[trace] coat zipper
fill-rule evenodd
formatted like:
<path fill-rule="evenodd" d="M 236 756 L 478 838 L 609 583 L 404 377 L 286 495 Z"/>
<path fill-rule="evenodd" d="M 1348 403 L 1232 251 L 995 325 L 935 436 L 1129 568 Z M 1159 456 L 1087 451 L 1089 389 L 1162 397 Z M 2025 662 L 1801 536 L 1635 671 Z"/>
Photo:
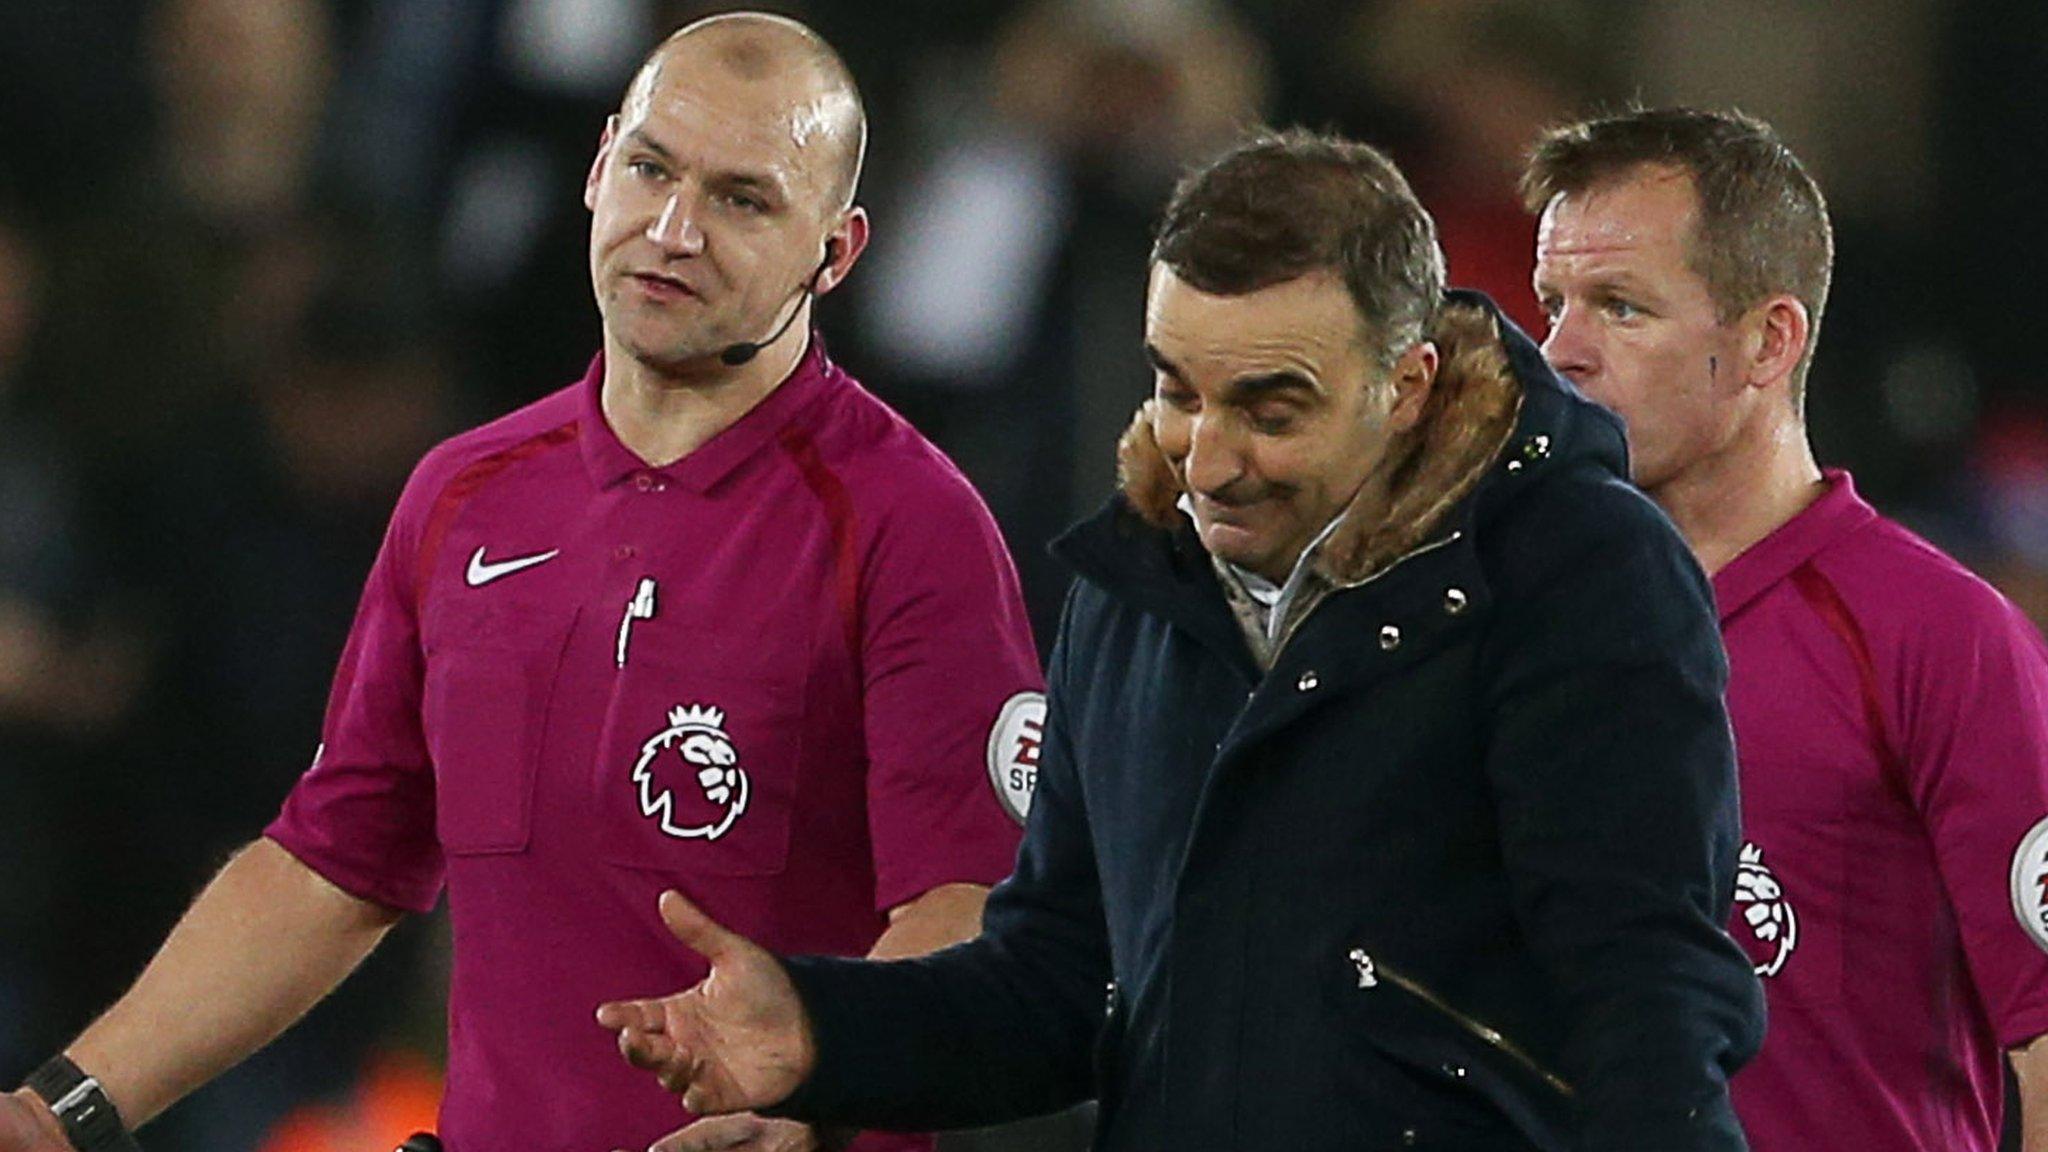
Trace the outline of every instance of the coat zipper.
<path fill-rule="evenodd" d="M 1352 949 L 1348 957 L 1358 969 L 1360 988 L 1372 988 L 1384 980 L 1392 983 L 1459 1025 L 1471 1035 L 1521 1065 L 1560 1094 L 1568 1098 L 1575 1096 L 1575 1090 L 1567 1081 L 1542 1066 L 1523 1049 L 1498 1031 L 1451 1007 L 1430 989 L 1375 959 L 1363 949 Z"/>

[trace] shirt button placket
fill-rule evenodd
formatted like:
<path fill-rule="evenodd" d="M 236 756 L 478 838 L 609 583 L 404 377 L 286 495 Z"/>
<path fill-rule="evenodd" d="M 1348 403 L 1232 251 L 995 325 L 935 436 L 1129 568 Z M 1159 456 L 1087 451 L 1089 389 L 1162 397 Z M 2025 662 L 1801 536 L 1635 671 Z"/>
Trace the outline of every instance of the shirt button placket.
<path fill-rule="evenodd" d="M 666 478 L 656 473 L 644 470 L 635 473 L 632 478 L 632 484 L 635 490 L 641 493 L 661 492 L 667 488 Z M 632 544 L 618 544 L 612 551 L 612 557 L 615 563 L 622 563 L 635 559 L 639 550 Z"/>

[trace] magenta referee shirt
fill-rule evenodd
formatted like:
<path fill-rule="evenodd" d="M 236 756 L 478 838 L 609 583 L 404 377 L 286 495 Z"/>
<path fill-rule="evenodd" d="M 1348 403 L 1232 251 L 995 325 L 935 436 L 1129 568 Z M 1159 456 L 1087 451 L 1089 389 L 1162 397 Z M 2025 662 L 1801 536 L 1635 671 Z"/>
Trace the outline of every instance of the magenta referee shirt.
<path fill-rule="evenodd" d="M 677 887 L 726 924 L 776 951 L 863 954 L 884 928 L 887 910 L 946 882 L 991 883 L 1008 874 L 1033 776 L 1043 685 L 1011 561 L 983 504 L 950 462 L 814 348 L 790 379 L 715 439 L 668 468 L 645 467 L 612 433 L 599 408 L 600 361 L 580 383 L 434 449 L 416 470 L 399 502 L 339 665 L 318 756 L 266 834 L 345 891 L 396 908 L 427 911 L 446 885 L 454 930 L 448 1082 L 440 1129 L 451 1152 L 591 1152 L 645 1146 L 689 1119 L 648 1075 L 628 1068 L 592 1015 L 600 1001 L 681 990 L 706 974 L 658 920 L 657 893 Z M 862 1149 L 918 1147 L 916 1139 L 867 1137 Z"/>
<path fill-rule="evenodd" d="M 1719 572 L 1714 580 L 1732 672 L 1729 702 L 1741 767 L 1744 837 L 1731 932 L 1749 951 L 1765 986 L 1770 1020 L 1763 1052 L 1732 1083 L 1737 1109 L 1756 1152 L 1992 1152 L 2001 1120 L 2001 1052 L 2048 1032 L 2048 688 L 2048 653 L 2037 630 L 1987 584 L 1859 499 L 1847 474 L 1831 471 L 1825 496 Z"/>

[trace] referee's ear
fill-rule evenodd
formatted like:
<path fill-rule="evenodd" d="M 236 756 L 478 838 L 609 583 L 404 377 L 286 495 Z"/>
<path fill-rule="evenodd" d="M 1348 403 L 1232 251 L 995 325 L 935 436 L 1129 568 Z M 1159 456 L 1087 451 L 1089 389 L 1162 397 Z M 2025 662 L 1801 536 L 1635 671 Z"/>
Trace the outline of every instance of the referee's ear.
<path fill-rule="evenodd" d="M 1788 293 L 1779 293 L 1765 299 L 1736 321 L 1743 326 L 1744 384 L 1765 390 L 1790 389 L 1806 361 L 1813 333 L 1810 313 L 1804 302 Z"/>
<path fill-rule="evenodd" d="M 606 118 L 592 163 L 587 173 L 583 197 L 583 202 L 587 210 L 595 210 L 597 194 L 604 168 L 609 159 L 616 137 L 618 118 L 616 113 Z"/>
<path fill-rule="evenodd" d="M 847 210 L 838 224 L 825 239 L 825 261 L 817 280 L 816 294 L 822 296 L 844 281 L 868 245 L 870 238 L 870 220 L 864 207 L 857 204 Z"/>

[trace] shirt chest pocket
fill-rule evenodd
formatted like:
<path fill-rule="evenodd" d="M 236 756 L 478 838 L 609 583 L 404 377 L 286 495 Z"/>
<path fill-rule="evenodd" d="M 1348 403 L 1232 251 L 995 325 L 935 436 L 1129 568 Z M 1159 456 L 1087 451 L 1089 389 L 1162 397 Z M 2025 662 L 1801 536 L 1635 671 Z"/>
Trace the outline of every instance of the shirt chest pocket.
<path fill-rule="evenodd" d="M 544 729 L 572 617 L 499 606 L 443 610 L 427 631 L 427 666 L 421 709 L 436 776 L 436 832 L 444 852 L 451 856 L 515 853 L 526 850 L 531 832 L 533 797 Z"/>
<path fill-rule="evenodd" d="M 760 876 L 780 873 L 786 865 L 793 811 L 799 800 L 805 712 L 801 670 L 775 667 L 740 653 L 687 655 L 648 644 L 634 650 L 630 664 L 620 671 L 609 703 L 591 779 L 604 860 L 616 866 L 688 876 Z"/>
<path fill-rule="evenodd" d="M 1880 853 L 1857 853 L 1854 840 L 1879 835 L 1884 822 L 1858 814 L 1839 766 L 1813 761 L 1760 759 L 1743 765 L 1743 842 L 1738 860 L 1729 933 L 1747 953 L 1774 1008 L 1834 1009 L 1842 1003 L 1851 950 L 1848 935 L 1857 912 L 1850 899 L 1856 868 L 1882 872 L 1917 857 L 1910 842 Z M 1874 906 L 1861 911 L 1880 925 L 1892 919 Z M 1923 909 L 1897 908 L 1897 913 L 1915 921 L 1929 912 Z M 1879 938 L 1869 942 L 1880 949 L 1892 946 Z"/>

